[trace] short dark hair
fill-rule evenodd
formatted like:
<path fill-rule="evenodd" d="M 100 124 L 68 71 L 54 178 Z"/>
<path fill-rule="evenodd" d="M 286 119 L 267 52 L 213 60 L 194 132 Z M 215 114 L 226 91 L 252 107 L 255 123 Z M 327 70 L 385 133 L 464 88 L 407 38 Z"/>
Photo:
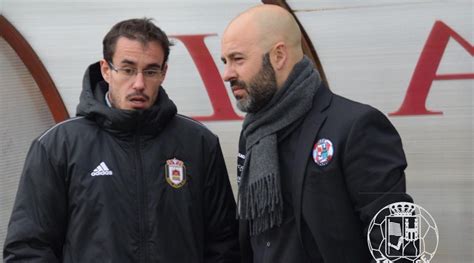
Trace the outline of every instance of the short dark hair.
<path fill-rule="evenodd" d="M 103 56 L 106 61 L 111 61 L 114 54 L 117 41 L 119 37 L 125 37 L 132 40 L 136 40 L 140 42 L 144 45 L 152 41 L 158 42 L 161 46 L 164 52 L 164 58 L 163 65 L 167 62 L 171 46 L 173 45 L 168 38 L 164 31 L 163 31 L 153 23 L 151 18 L 145 18 L 138 19 L 131 19 L 122 21 L 114 25 L 106 35 L 103 40 Z"/>

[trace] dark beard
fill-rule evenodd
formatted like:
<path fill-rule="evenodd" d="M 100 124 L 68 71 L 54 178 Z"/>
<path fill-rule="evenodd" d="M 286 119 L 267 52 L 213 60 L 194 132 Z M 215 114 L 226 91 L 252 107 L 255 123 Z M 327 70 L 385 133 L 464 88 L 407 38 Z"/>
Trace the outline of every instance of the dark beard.
<path fill-rule="evenodd" d="M 247 98 L 243 98 L 237 101 L 237 106 L 240 110 L 244 112 L 253 113 L 257 112 L 261 109 L 270 101 L 277 90 L 276 76 L 273 68 L 270 61 L 269 54 L 270 53 L 266 53 L 263 57 L 262 66 L 258 73 L 250 80 L 248 84 L 242 81 L 235 81 L 237 85 L 245 89 L 248 93 Z"/>

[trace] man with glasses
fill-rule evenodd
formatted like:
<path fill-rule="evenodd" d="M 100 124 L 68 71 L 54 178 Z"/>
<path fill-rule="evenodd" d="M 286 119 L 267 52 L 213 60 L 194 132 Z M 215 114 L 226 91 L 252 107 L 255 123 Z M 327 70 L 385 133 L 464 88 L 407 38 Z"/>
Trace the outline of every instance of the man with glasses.
<path fill-rule="evenodd" d="M 354 102 L 332 93 L 321 78 L 311 61 L 303 53 L 299 26 L 291 14 L 284 9 L 273 5 L 261 5 L 242 13 L 229 24 L 222 37 L 221 48 L 222 59 L 225 65 L 223 79 L 229 82 L 239 108 L 248 113 L 245 118 L 239 144 L 238 165 L 239 190 L 238 199 L 238 216 L 241 221 L 241 247 L 243 262 L 250 263 L 322 262 L 341 263 L 370 262 L 371 258 L 367 242 L 366 231 L 372 218 L 378 210 L 393 202 L 412 200 L 405 192 L 405 173 L 406 161 L 399 135 L 387 118 L 379 111 L 369 106 Z"/>
<path fill-rule="evenodd" d="M 147 18 L 122 21 L 115 25 L 103 39 L 103 60 L 88 67 L 83 82 L 83 89 L 77 109 L 77 117 L 58 124 L 47 131 L 33 142 L 26 160 L 9 226 L 4 249 L 4 262 L 239 262 L 235 205 L 218 138 L 199 123 L 178 114 L 175 104 L 170 100 L 161 85 L 166 75 L 170 43 L 165 33 Z"/>

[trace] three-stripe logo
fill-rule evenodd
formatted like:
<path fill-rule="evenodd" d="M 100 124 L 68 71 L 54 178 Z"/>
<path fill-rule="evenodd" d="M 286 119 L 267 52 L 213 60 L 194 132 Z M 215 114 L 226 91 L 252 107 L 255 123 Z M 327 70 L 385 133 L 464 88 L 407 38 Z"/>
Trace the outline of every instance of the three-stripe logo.
<path fill-rule="evenodd" d="M 113 172 L 109 169 L 105 163 L 106 162 L 101 162 L 93 171 L 91 174 L 91 176 L 104 176 L 113 175 Z"/>

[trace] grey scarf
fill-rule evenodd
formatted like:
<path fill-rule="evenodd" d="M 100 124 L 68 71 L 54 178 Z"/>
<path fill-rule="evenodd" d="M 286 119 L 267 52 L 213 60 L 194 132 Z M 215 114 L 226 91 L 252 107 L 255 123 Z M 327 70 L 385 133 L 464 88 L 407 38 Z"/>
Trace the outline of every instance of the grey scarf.
<path fill-rule="evenodd" d="M 290 125 L 305 115 L 311 108 L 314 95 L 321 81 L 319 74 L 315 69 L 311 61 L 306 56 L 296 64 L 282 88 L 276 93 L 268 104 L 258 112 L 247 114 L 243 123 L 243 135 L 246 140 L 246 155 L 239 188 L 238 199 L 238 217 L 249 221 L 250 235 L 254 236 L 282 223 L 283 211 L 283 203 L 280 182 L 280 175 L 278 159 L 278 143 L 277 132 Z"/>

